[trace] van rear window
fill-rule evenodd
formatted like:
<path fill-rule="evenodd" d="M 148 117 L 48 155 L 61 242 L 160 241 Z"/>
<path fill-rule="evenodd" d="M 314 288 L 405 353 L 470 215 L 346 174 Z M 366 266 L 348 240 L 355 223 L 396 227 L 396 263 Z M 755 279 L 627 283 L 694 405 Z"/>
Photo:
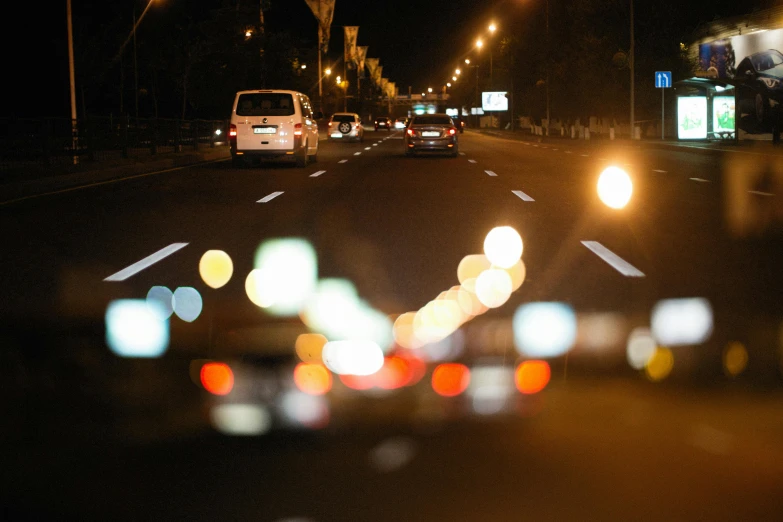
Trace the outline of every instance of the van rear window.
<path fill-rule="evenodd" d="M 236 112 L 237 116 L 289 116 L 295 114 L 295 110 L 293 96 L 287 93 L 247 93 L 240 95 L 237 103 Z"/>

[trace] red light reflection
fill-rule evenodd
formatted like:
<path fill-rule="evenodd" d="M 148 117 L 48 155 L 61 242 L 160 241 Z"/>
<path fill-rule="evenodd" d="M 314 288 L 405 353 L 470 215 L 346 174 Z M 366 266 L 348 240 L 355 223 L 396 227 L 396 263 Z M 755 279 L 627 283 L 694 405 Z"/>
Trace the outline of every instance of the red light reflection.
<path fill-rule="evenodd" d="M 466 365 L 455 363 L 444 363 L 436 367 L 432 375 L 432 386 L 434 391 L 441 396 L 450 397 L 460 395 L 468 387 L 470 380 L 470 371 Z"/>
<path fill-rule="evenodd" d="M 233 389 L 234 381 L 234 376 L 230 367 L 226 363 L 210 362 L 203 365 L 200 372 L 200 379 L 203 387 L 209 392 L 215 395 L 227 395 Z"/>

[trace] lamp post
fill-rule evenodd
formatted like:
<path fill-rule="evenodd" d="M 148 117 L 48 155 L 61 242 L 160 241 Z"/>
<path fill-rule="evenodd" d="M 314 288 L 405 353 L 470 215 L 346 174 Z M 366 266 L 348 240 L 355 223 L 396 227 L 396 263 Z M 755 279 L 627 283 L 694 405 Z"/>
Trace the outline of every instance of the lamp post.
<path fill-rule="evenodd" d="M 77 116 L 75 90 L 75 73 L 74 60 L 73 41 L 72 18 L 71 0 L 67 0 L 67 27 L 68 41 L 69 63 L 70 97 L 71 120 L 72 140 L 72 147 L 74 152 L 73 159 L 73 164 L 78 164 L 79 159 L 76 151 L 78 144 Z"/>
<path fill-rule="evenodd" d="M 634 4 L 633 0 L 630 0 L 630 43 L 629 58 L 630 80 L 630 124 L 631 140 L 635 139 L 635 120 L 634 107 L 635 103 L 634 96 L 634 36 Z"/>
<path fill-rule="evenodd" d="M 493 75 L 493 49 L 490 44 L 490 89 L 494 88 Z M 497 28 L 495 24 L 491 23 L 488 28 L 488 29 L 493 36 Z"/>

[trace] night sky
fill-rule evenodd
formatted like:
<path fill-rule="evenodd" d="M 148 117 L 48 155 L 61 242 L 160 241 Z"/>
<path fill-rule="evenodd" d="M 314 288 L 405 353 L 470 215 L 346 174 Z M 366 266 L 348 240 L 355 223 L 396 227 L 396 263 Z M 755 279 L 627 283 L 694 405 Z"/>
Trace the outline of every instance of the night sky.
<path fill-rule="evenodd" d="M 337 0 L 330 44 L 330 56 L 335 61 L 342 52 L 342 25 L 359 25 L 358 44 L 369 46 L 368 57 L 380 58 L 384 76 L 397 83 L 400 92 L 406 92 L 409 84 L 416 91 L 428 86 L 441 84 L 456 62 L 470 50 L 477 34 L 485 29 L 490 20 L 496 20 L 502 28 L 518 17 L 541 16 L 543 0 Z M 6 97 L 2 114 L 19 114 L 21 106 L 39 101 L 42 91 L 68 91 L 68 65 L 65 0 L 56 0 L 50 8 L 34 1 L 15 5 L 22 13 L 6 18 L 6 25 L 16 20 L 31 27 L 24 29 L 28 36 L 20 40 L 18 29 L 5 32 L 8 66 L 15 80 L 10 85 L 16 96 Z M 304 0 L 272 0 L 272 9 L 266 14 L 269 31 L 287 31 L 315 43 L 318 25 Z M 99 29 L 102 20 L 114 16 L 127 18 L 129 32 L 134 5 L 140 12 L 146 4 L 146 0 L 72 0 L 75 19 L 86 25 L 81 30 Z M 678 22 L 691 27 L 718 17 L 732 16 L 776 3 L 772 0 L 714 0 L 709 2 L 688 0 L 687 19 Z M 220 0 L 155 0 L 161 3 L 153 7 L 136 34 L 143 39 L 145 31 L 165 31 L 170 15 L 186 9 L 204 13 L 220 5 Z M 89 42 L 74 42 L 78 53 L 103 44 L 94 39 Z M 664 10 L 666 4 L 682 0 L 655 0 L 656 7 Z M 61 107 L 48 112 L 52 115 L 66 115 Z M 636 0 L 638 5 L 653 0 Z M 567 0 L 549 0 L 553 3 Z"/>

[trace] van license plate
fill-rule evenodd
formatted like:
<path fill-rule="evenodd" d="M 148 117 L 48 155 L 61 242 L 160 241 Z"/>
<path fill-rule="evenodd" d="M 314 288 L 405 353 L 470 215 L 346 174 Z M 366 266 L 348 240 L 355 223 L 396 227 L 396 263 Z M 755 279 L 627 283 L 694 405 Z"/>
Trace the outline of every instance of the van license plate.
<path fill-rule="evenodd" d="M 254 128 L 253 130 L 255 134 L 276 134 L 276 130 L 278 130 L 274 127 L 262 127 L 258 128 Z"/>
<path fill-rule="evenodd" d="M 436 131 L 426 131 L 422 132 L 422 134 L 423 137 L 436 137 L 440 136 L 440 133 Z"/>

